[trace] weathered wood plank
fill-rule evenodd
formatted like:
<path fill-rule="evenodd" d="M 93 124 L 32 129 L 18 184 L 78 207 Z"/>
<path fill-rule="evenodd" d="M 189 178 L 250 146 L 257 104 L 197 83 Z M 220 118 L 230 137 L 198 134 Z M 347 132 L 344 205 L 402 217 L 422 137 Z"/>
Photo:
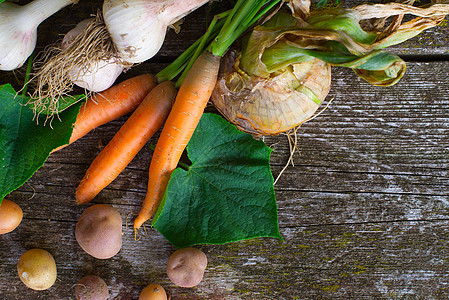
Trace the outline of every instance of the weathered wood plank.
<path fill-rule="evenodd" d="M 95 274 L 102 276 L 110 286 L 111 299 L 137 299 L 138 293 L 146 283 L 155 280 L 163 284 L 175 299 L 332 299 L 413 298 L 440 299 L 448 297 L 447 287 L 449 279 L 447 274 L 448 238 L 448 221 L 428 222 L 391 222 L 294 227 L 281 228 L 285 242 L 269 239 L 258 239 L 218 246 L 201 246 L 210 259 L 204 282 L 192 289 L 180 289 L 171 285 L 165 274 L 165 265 L 169 255 L 174 249 L 156 232 L 150 230 L 149 237 L 136 242 L 130 229 L 124 228 L 124 247 L 116 257 L 105 261 L 93 259 L 79 249 L 72 235 L 66 235 L 74 230 L 74 222 L 57 222 L 42 220 L 25 220 L 24 226 L 5 238 L 0 236 L 2 248 L 2 262 L 0 270 L 3 275 L 1 294 L 3 299 L 16 299 L 15 295 L 27 295 L 28 299 L 68 299 L 73 297 L 73 285 L 82 275 Z M 29 290 L 19 282 L 15 268 L 17 257 L 26 250 L 34 247 L 42 247 L 52 252 L 59 266 L 59 279 L 51 289 L 39 292 Z"/>

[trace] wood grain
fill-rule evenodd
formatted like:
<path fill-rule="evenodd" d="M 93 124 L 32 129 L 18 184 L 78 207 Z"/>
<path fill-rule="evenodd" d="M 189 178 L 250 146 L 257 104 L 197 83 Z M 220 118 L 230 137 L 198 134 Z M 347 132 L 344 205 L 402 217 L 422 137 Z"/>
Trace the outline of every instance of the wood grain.
<path fill-rule="evenodd" d="M 208 255 L 209 263 L 203 282 L 195 288 L 181 289 L 171 283 L 165 273 L 166 261 L 175 248 L 154 229 L 148 228 L 146 235 L 137 240 L 128 224 L 137 212 L 146 190 L 147 172 L 152 151 L 146 146 L 119 177 L 96 197 L 93 203 L 108 203 L 117 208 L 123 217 L 124 246 L 118 255 L 108 260 L 97 260 L 84 253 L 74 239 L 74 227 L 84 208 L 74 204 L 74 191 L 91 161 L 125 121 L 126 116 L 98 128 L 69 147 L 52 154 L 42 168 L 24 185 L 7 197 L 20 205 L 25 213 L 23 223 L 12 233 L 0 236 L 0 299 L 74 299 L 74 283 L 84 275 L 93 274 L 101 276 L 109 284 L 111 299 L 137 299 L 140 292 L 149 282 L 157 282 L 163 285 L 174 299 L 445 299 L 449 297 L 449 181 L 448 176 L 449 166 L 449 63 L 446 59 L 448 26 L 439 28 L 394 49 L 410 58 L 406 75 L 396 86 L 384 88 L 370 86 L 346 68 L 334 68 L 331 90 L 327 100 L 334 100 L 319 116 L 300 127 L 297 133 L 300 155 L 294 154 L 294 165 L 286 169 L 275 186 L 280 229 L 284 240 L 262 238 L 222 245 L 206 245 L 198 246 Z M 17 277 L 16 264 L 21 254 L 30 248 L 44 248 L 54 255 L 58 268 L 58 280 L 50 290 L 37 292 L 26 288 Z M 132 69 L 126 76 L 143 72 L 155 73 L 167 63 L 167 58 L 177 55 L 183 46 L 201 32 L 203 10 L 189 17 L 184 28 L 190 30 L 183 35 L 169 36 L 166 46 L 155 60 Z M 264 137 L 265 143 L 274 149 L 271 157 L 272 173 L 276 177 L 289 159 L 289 147 L 286 136 Z M 81 19 L 101 1 L 80 1 L 70 21 Z M 8 81 L 15 75 L 3 72 L 0 76 L 0 84 Z M 148 142 L 155 144 L 157 134 Z M 348 5 L 355 1 L 343 1 Z"/>

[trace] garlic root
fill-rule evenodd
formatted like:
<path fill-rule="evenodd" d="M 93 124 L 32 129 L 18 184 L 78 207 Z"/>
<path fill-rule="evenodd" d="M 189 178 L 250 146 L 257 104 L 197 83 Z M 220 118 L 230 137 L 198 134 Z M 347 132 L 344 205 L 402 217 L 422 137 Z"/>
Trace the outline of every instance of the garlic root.
<path fill-rule="evenodd" d="M 126 66 L 116 58 L 116 51 L 107 31 L 104 25 L 101 13 L 98 13 L 95 18 L 83 20 L 73 29 L 68 32 L 60 44 L 49 49 L 43 59 L 42 65 L 38 66 L 38 70 L 34 78 L 37 79 L 37 86 L 33 94 L 33 107 L 38 114 L 47 109 L 52 113 L 58 113 L 58 101 L 72 90 L 75 84 L 91 92 L 100 92 L 110 87 Z"/>
<path fill-rule="evenodd" d="M 80 33 L 74 32 L 70 33 L 63 45 L 56 46 L 44 56 L 44 61 L 36 72 L 37 86 L 33 96 L 35 98 L 34 107 L 36 114 L 48 109 L 52 113 L 58 113 L 58 101 L 73 89 L 73 83 L 90 91 L 99 92 L 109 87 L 124 69 L 147 60 L 154 56 L 161 48 L 168 27 L 186 15 L 209 1 L 210 0 L 185 0 L 181 1 L 171 0 L 105 0 L 102 9 L 93 20 L 79 25 L 81 27 L 86 26 Z M 64 44 L 68 44 L 73 37 L 73 42 L 65 49 Z"/>

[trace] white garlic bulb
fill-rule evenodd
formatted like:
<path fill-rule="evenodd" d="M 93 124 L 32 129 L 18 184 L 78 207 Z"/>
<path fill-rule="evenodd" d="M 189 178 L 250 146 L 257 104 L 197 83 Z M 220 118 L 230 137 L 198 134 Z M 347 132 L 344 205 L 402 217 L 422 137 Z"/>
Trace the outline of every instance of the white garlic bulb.
<path fill-rule="evenodd" d="M 210 0 L 185 0 L 181 1 L 173 0 L 105 0 L 103 4 L 103 18 L 112 39 L 120 55 L 120 58 L 129 63 L 139 63 L 147 60 L 154 56 L 160 49 L 163 43 L 168 26 L 174 23 L 192 11 L 208 2 Z"/>
<path fill-rule="evenodd" d="M 31 55 L 35 48 L 37 39 L 37 28 L 41 22 L 64 7 L 72 3 L 76 3 L 78 0 L 36 0 L 23 6 L 8 2 L 0 3 L 0 70 L 7 71 L 13 70 L 22 66 L 28 57 Z"/>
<path fill-rule="evenodd" d="M 113 85 L 117 78 L 122 72 L 124 70 L 124 66 L 118 62 L 114 57 L 109 59 L 101 59 L 89 62 L 86 66 L 81 67 L 75 66 L 69 71 L 68 76 L 71 81 L 78 86 L 93 92 L 101 92 Z M 76 36 L 82 33 L 82 32 L 93 19 L 86 19 L 77 24 L 77 26 L 68 32 L 64 37 L 62 43 L 62 48 L 67 49 L 73 42 Z"/>

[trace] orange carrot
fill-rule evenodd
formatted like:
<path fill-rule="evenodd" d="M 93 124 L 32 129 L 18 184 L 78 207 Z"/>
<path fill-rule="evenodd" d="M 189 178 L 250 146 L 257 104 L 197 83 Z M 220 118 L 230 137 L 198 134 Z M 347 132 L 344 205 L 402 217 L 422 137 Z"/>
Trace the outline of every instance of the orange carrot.
<path fill-rule="evenodd" d="M 144 74 L 126 80 L 102 92 L 95 94 L 82 105 L 73 129 L 69 144 L 74 142 L 85 135 L 93 129 L 128 113 L 134 110 L 142 102 L 145 97 L 156 85 L 156 80 L 154 76 L 149 74 Z M 63 148 L 68 145 L 64 145 L 52 150 L 54 152 Z"/>
<path fill-rule="evenodd" d="M 170 177 L 179 162 L 180 157 L 191 137 L 202 115 L 216 82 L 220 63 L 220 57 L 214 55 L 209 52 L 206 52 L 198 57 L 183 82 L 178 92 L 172 109 L 167 119 L 157 143 L 150 165 L 149 174 L 148 189 L 139 214 L 134 221 L 134 228 L 137 229 L 154 214 L 165 192 Z"/>
<path fill-rule="evenodd" d="M 76 203 L 81 204 L 89 202 L 105 187 L 112 182 L 131 161 L 158 129 L 162 126 L 170 111 L 174 99 L 176 95 L 176 89 L 174 84 L 170 81 L 166 81 L 153 88 L 104 149 L 100 153 L 91 164 L 76 191 Z"/>
<path fill-rule="evenodd" d="M 158 141 L 150 165 L 148 187 L 147 193 L 137 217 L 134 221 L 134 229 L 136 230 L 155 213 L 164 195 L 171 175 L 176 167 L 185 148 L 198 124 L 216 83 L 220 64 L 221 58 L 236 39 L 240 36 L 261 17 L 270 11 L 281 0 L 237 0 L 233 9 L 220 15 L 216 15 L 198 45 L 184 71 L 186 75 L 182 74 L 178 82 L 182 83 L 171 111 L 168 117 Z M 214 28 L 217 23 L 217 19 L 225 18 L 220 30 L 209 45 L 207 45 L 210 36 L 215 34 Z M 191 68 L 189 62 L 194 62 Z M 197 56 L 200 52 L 204 54 Z"/>

